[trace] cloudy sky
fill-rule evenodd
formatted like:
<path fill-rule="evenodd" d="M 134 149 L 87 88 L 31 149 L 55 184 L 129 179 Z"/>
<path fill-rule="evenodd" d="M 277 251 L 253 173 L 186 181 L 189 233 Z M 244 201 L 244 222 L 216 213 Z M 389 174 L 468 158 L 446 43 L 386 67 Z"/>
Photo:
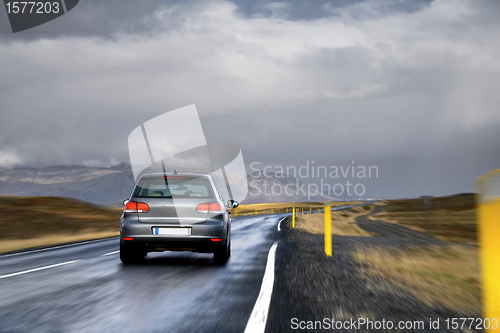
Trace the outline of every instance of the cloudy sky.
<path fill-rule="evenodd" d="M 336 166 L 363 165 L 379 167 L 379 178 L 353 181 L 366 184 L 366 196 L 393 197 L 446 194 L 472 191 L 473 180 L 488 171 L 500 167 L 500 1 L 458 0 L 413 1 L 397 0 L 364 1 L 360 0 L 267 2 L 263 0 L 213 1 L 166 1 L 82 0 L 73 10 L 54 21 L 26 31 L 12 34 L 4 7 L 0 8 L 0 167 L 78 164 L 105 166 L 128 160 L 127 139 L 131 131 L 140 124 L 167 111 L 193 104 L 197 106 L 207 141 L 232 141 L 241 147 L 247 165 L 257 161 L 262 166 L 298 166 L 314 161 L 315 165 Z"/>

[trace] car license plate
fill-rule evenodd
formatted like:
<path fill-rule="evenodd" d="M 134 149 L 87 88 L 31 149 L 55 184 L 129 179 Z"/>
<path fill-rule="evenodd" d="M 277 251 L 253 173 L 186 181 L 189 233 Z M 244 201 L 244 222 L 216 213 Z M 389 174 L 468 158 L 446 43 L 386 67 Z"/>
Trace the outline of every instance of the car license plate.
<path fill-rule="evenodd" d="M 156 235 L 173 235 L 186 236 L 190 235 L 190 228 L 180 228 L 162 227 L 155 227 L 157 228 L 153 228 L 153 234 Z"/>

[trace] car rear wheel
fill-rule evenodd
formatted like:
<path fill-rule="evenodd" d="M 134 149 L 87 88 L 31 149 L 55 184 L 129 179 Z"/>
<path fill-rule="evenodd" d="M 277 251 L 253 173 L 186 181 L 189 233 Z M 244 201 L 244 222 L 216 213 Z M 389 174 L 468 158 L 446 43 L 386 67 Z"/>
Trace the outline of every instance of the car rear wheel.
<path fill-rule="evenodd" d="M 130 246 L 126 246 L 120 243 L 120 260 L 124 263 L 131 263 L 136 262 L 141 259 L 145 257 L 148 253 L 144 251 L 139 251 Z"/>
<path fill-rule="evenodd" d="M 228 236 L 227 241 L 225 246 L 215 252 L 214 253 L 214 262 L 219 265 L 225 265 L 227 262 L 231 254 L 230 238 Z"/>

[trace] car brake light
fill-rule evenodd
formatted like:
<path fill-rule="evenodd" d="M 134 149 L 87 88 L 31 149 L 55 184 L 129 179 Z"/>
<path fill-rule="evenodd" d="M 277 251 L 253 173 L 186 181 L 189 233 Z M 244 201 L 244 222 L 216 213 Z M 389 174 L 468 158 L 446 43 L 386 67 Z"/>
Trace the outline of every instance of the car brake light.
<path fill-rule="evenodd" d="M 220 238 L 211 238 L 211 241 L 222 241 L 222 239 Z"/>
<path fill-rule="evenodd" d="M 221 205 L 217 202 L 212 202 L 214 203 L 210 203 L 209 212 L 210 213 L 223 213 L 223 209 Z"/>
<path fill-rule="evenodd" d="M 146 203 L 131 201 L 129 201 L 126 205 L 124 211 L 124 212 L 129 213 L 146 213 L 149 211 L 149 207 Z"/>
<path fill-rule="evenodd" d="M 147 213 L 149 210 L 149 206 L 145 203 L 137 202 L 137 212 L 140 213 Z"/>
<path fill-rule="evenodd" d="M 205 214 L 210 213 L 214 214 L 218 214 L 223 213 L 223 207 L 217 202 L 214 202 L 210 203 L 203 203 L 198 205 L 196 209 L 198 213 Z"/>
<path fill-rule="evenodd" d="M 126 241 L 130 240 L 133 240 L 133 237 L 124 237 L 123 240 L 128 240 Z"/>

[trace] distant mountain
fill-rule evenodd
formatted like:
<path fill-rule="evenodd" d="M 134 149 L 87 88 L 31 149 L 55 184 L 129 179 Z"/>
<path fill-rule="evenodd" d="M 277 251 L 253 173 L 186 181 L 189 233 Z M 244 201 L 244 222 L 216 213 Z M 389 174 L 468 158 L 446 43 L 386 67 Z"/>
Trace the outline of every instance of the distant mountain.
<path fill-rule="evenodd" d="M 130 164 L 123 162 L 117 165 L 105 168 L 82 166 L 54 166 L 39 168 L 22 168 L 0 169 L 0 195 L 41 196 L 55 196 L 72 198 L 100 205 L 112 205 L 120 203 L 129 196 L 135 184 Z M 276 174 L 266 173 L 267 177 L 261 173 L 257 172 L 247 176 L 249 188 L 249 192 L 243 203 L 299 202 L 313 202 L 331 200 L 336 199 L 317 193 L 313 190 L 308 192 L 307 185 L 293 177 L 280 177 Z"/>
<path fill-rule="evenodd" d="M 96 204 L 107 205 L 118 203 L 129 197 L 132 190 L 135 184 L 130 164 L 124 163 L 119 164 L 108 168 L 102 168 L 82 166 L 54 166 L 39 168 L 17 168 L 0 170 L 0 195 L 43 196 L 54 196 L 74 198 L 80 200 Z"/>

